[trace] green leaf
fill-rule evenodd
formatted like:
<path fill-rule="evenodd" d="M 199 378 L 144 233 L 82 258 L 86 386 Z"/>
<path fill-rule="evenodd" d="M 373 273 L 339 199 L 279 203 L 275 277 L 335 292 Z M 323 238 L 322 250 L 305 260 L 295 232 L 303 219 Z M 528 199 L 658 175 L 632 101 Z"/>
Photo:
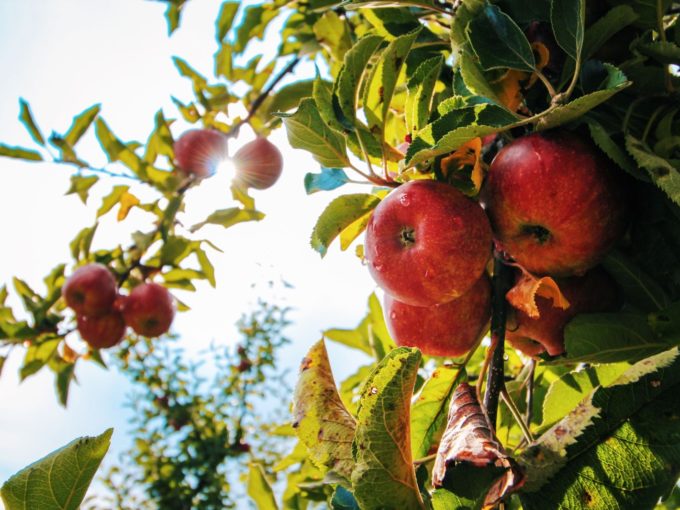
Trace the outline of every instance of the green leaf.
<path fill-rule="evenodd" d="M 11 157 L 9 158 L 20 159 L 30 161 L 42 161 L 43 158 L 40 153 L 35 151 L 19 147 L 8 146 L 4 144 L 0 144 L 0 156 Z"/>
<path fill-rule="evenodd" d="M 236 2 L 224 1 L 221 6 L 218 17 L 216 21 L 216 39 L 218 43 L 221 43 L 225 38 L 228 32 L 231 28 L 236 14 L 240 4 L 240 2 Z"/>
<path fill-rule="evenodd" d="M 255 210 L 241 209 L 237 207 L 219 210 L 212 213 L 203 221 L 192 226 L 189 230 L 193 233 L 207 224 L 219 225 L 225 228 L 228 228 L 238 223 L 249 221 L 260 221 L 265 217 L 264 213 Z"/>
<path fill-rule="evenodd" d="M 564 362 L 614 363 L 624 361 L 637 360 L 663 351 L 680 342 L 679 334 L 665 336 L 657 335 L 652 328 L 648 316 L 630 313 L 604 313 L 602 314 L 580 314 L 567 324 L 564 334 L 567 355 Z"/>
<path fill-rule="evenodd" d="M 384 133 L 387 115 L 401 70 L 415 40 L 420 32 L 420 28 L 411 33 L 398 37 L 389 43 L 373 67 L 364 90 L 363 104 L 369 130 L 379 129 L 380 133 Z"/>
<path fill-rule="evenodd" d="M 64 136 L 64 139 L 69 146 L 73 147 L 78 142 L 93 122 L 99 113 L 101 108 L 99 104 L 96 104 L 84 111 L 73 119 L 72 125 Z"/>
<path fill-rule="evenodd" d="M 655 41 L 651 42 L 637 44 L 634 48 L 642 54 L 652 58 L 658 62 L 667 65 L 680 63 L 680 47 L 672 42 L 668 41 Z"/>
<path fill-rule="evenodd" d="M 340 117 L 340 121 L 348 130 L 355 124 L 358 93 L 358 88 L 362 82 L 362 78 L 368 67 L 369 62 L 384 40 L 381 36 L 369 35 L 360 39 L 345 55 L 343 65 L 334 83 L 333 96 L 335 115 Z M 346 166 L 344 165 L 324 165 L 329 167 L 336 166 Z"/>
<path fill-rule="evenodd" d="M 535 69 L 535 61 L 531 45 L 522 31 L 512 19 L 497 6 L 492 4 L 487 4 L 469 24 L 466 30 L 468 38 L 481 66 L 485 70 L 509 68 L 531 72 Z"/>
<path fill-rule="evenodd" d="M 626 301 L 647 312 L 662 310 L 670 305 L 670 300 L 661 286 L 648 275 L 630 259 L 618 251 L 611 251 L 602 263 L 609 274 L 613 276 L 619 286 L 623 291 Z"/>
<path fill-rule="evenodd" d="M 168 5 L 165 12 L 165 16 L 167 24 L 168 30 L 168 36 L 172 35 L 174 31 L 178 28 L 180 23 L 181 11 L 186 0 L 169 0 Z"/>
<path fill-rule="evenodd" d="M 313 30 L 317 39 L 329 52 L 335 61 L 342 61 L 345 55 L 352 45 L 352 34 L 349 23 L 344 17 L 342 19 L 336 12 L 328 10 L 313 24 Z"/>
<path fill-rule="evenodd" d="M 571 372 L 564 375 L 550 385 L 543 402 L 543 420 L 540 426 L 540 430 L 545 430 L 553 425 L 571 411 L 593 390 L 599 386 L 607 386 L 625 372 L 631 366 L 626 363 L 619 363 L 588 367 L 581 370 Z"/>
<path fill-rule="evenodd" d="M 410 403 L 421 357 L 420 352 L 416 349 L 400 347 L 389 353 L 366 381 L 359 404 L 355 438 L 353 448 L 356 464 L 352 474 L 352 484 L 355 498 L 363 510 L 394 509 L 425 509 L 418 487 L 411 456 L 409 422 Z"/>
<path fill-rule="evenodd" d="M 24 99 L 20 99 L 20 112 L 19 119 L 25 127 L 34 141 L 43 146 L 45 145 L 45 140 L 33 118 L 29 104 Z"/>
<path fill-rule="evenodd" d="M 437 444 L 446 426 L 450 398 L 456 386 L 465 375 L 465 371 L 452 366 L 442 365 L 434 370 L 423 386 L 416 400 L 411 409 L 411 446 L 413 459 L 420 459 L 428 454 L 432 445 Z"/>
<path fill-rule="evenodd" d="M 558 106 L 548 111 L 546 115 L 541 116 L 537 124 L 537 129 L 542 130 L 550 129 L 578 119 L 587 112 L 604 102 L 608 100 L 614 95 L 632 84 L 626 76 L 617 68 L 608 64 L 603 64 L 608 73 L 608 77 L 600 90 L 584 95 L 566 104 Z"/>
<path fill-rule="evenodd" d="M 291 146 L 309 151 L 312 155 L 322 166 L 330 168 L 341 168 L 349 166 L 344 138 L 329 128 L 322 119 L 313 99 L 309 98 L 302 100 L 297 111 L 292 114 L 285 114 L 281 115 L 287 131 L 288 140 Z"/>
<path fill-rule="evenodd" d="M 113 429 L 109 429 L 99 436 L 79 438 L 18 472 L 5 483 L 0 490 L 0 494 L 7 510 L 77 510 L 82 502 L 88 487 L 109 447 Z"/>
<path fill-rule="evenodd" d="M 351 492 L 347 490 L 341 486 L 338 486 L 333 494 L 330 504 L 331 510 L 361 510 Z"/>
<path fill-rule="evenodd" d="M 349 480 L 354 465 L 351 446 L 356 426 L 355 420 L 345 407 L 337 390 L 331 369 L 324 341 L 322 340 L 312 346 L 301 363 L 298 381 L 295 389 L 293 409 L 294 424 L 298 438 L 308 449 L 309 456 L 315 464 L 326 468 L 346 479 Z"/>
<path fill-rule="evenodd" d="M 244 16 L 237 29 L 236 40 L 234 44 L 234 48 L 237 53 L 242 52 L 250 40 L 257 38 L 262 39 L 264 36 L 264 32 L 270 22 L 276 15 L 278 11 L 274 3 L 270 4 L 254 5 L 249 6 L 245 9 Z"/>
<path fill-rule="evenodd" d="M 459 60 L 459 70 L 465 86 L 469 91 L 479 96 L 487 98 L 497 104 L 501 103 L 492 87 L 489 83 L 484 73 L 474 57 L 465 53 L 461 53 Z"/>
<path fill-rule="evenodd" d="M 119 201 L 122 196 L 129 190 L 129 186 L 123 185 L 118 185 L 113 187 L 111 192 L 107 196 L 103 198 L 102 203 L 98 210 L 96 214 L 97 218 L 98 218 L 110 211 Z"/>
<path fill-rule="evenodd" d="M 72 255 L 75 260 L 79 260 L 87 258 L 89 256 L 91 244 L 98 225 L 96 224 L 91 227 L 86 227 L 79 232 L 69 245 Z"/>
<path fill-rule="evenodd" d="M 76 194 L 85 205 L 87 201 L 89 190 L 100 179 L 96 176 L 92 176 L 72 175 L 70 179 L 71 181 L 71 185 L 69 189 L 65 195 Z"/>
<path fill-rule="evenodd" d="M 144 168 L 141 159 L 126 145 L 119 140 L 100 116 L 95 120 L 95 130 L 97 138 L 102 148 L 107 155 L 109 162 L 113 162 L 120 161 L 137 175 L 141 177 L 145 177 Z"/>
<path fill-rule="evenodd" d="M 575 61 L 580 61 L 584 38 L 585 14 L 585 0 L 552 0 L 550 14 L 551 22 L 556 41 L 563 50 Z"/>
<path fill-rule="evenodd" d="M 655 154 L 641 141 L 629 134 L 625 136 L 626 148 L 631 156 L 634 158 L 638 166 L 646 170 L 654 183 L 667 194 L 670 199 L 678 205 L 680 205 L 680 172 L 667 160 Z"/>
<path fill-rule="evenodd" d="M 161 109 L 155 114 L 155 127 L 147 141 L 144 157 L 144 161 L 150 164 L 155 162 L 158 155 L 162 155 L 166 157 L 171 161 L 174 157 L 174 142 L 169 125 L 164 116 Z"/>
<path fill-rule="evenodd" d="M 660 397 L 664 392 L 669 391 L 677 395 L 678 391 L 671 391 L 680 381 L 680 360 L 677 347 L 638 362 L 606 387 L 600 385 L 588 395 L 576 408 L 544 434 L 530 447 L 522 453 L 518 460 L 526 470 L 526 484 L 524 490 L 531 494 L 540 489 L 540 497 L 546 497 L 550 492 L 541 488 L 550 480 L 554 483 L 562 478 L 558 474 L 573 461 L 597 444 L 607 445 L 607 438 L 626 420 L 633 416 L 645 405 Z M 600 472 L 593 472 L 591 467 L 591 479 L 606 481 Z M 558 508 L 560 505 L 548 505 L 540 508 Z"/>
<path fill-rule="evenodd" d="M 599 123 L 592 119 L 588 119 L 587 121 L 591 137 L 597 146 L 613 161 L 621 168 L 634 177 L 640 178 L 640 173 L 635 163 L 625 150 L 613 141 L 606 129 Z"/>
<path fill-rule="evenodd" d="M 432 106 L 435 88 L 444 61 L 442 56 L 438 56 L 427 60 L 419 65 L 415 72 L 409 79 L 407 88 L 408 92 L 405 108 L 405 119 L 408 133 L 414 133 L 418 131 L 427 124 Z"/>
<path fill-rule="evenodd" d="M 584 59 L 590 57 L 602 47 L 611 37 L 636 20 L 638 16 L 630 5 L 617 5 L 610 10 L 587 29 L 584 36 L 583 51 Z"/>
<path fill-rule="evenodd" d="M 214 266 L 210 261 L 205 251 L 198 245 L 194 250 L 201 270 L 212 287 L 216 287 L 216 283 Z"/>
<path fill-rule="evenodd" d="M 609 437 L 595 443 L 573 460 L 554 478 L 537 493 L 528 494 L 522 497 L 522 502 L 526 510 L 542 510 L 548 508 L 587 508 L 595 510 L 608 510 L 614 508 L 632 510 L 654 508 L 660 497 L 667 495 L 676 483 L 679 474 L 677 466 L 680 462 L 680 439 L 678 435 L 677 420 L 680 415 L 680 393 L 676 391 L 666 391 L 656 400 L 641 408 L 613 431 Z"/>
<path fill-rule="evenodd" d="M 442 114 L 440 118 L 420 130 L 409 147 L 406 160 L 408 165 L 412 166 L 440 155 L 450 153 L 472 138 L 485 136 L 513 126 L 519 121 L 515 116 L 500 106 L 489 103 L 484 103 L 453 109 Z"/>
<path fill-rule="evenodd" d="M 342 169 L 334 168 L 328 168 L 322 167 L 321 173 L 308 173 L 305 175 L 304 182 L 305 189 L 307 194 L 311 194 L 318 191 L 330 191 L 338 188 L 351 180 Z"/>
<path fill-rule="evenodd" d="M 249 469 L 247 488 L 248 494 L 255 504 L 258 510 L 277 510 L 278 508 L 271 486 L 266 478 L 263 468 L 260 464 L 255 463 L 251 463 Z"/>
<path fill-rule="evenodd" d="M 21 381 L 36 373 L 46 365 L 55 354 L 62 339 L 59 337 L 53 338 L 42 339 L 39 343 L 34 342 L 27 348 L 22 365 L 19 372 Z"/>
<path fill-rule="evenodd" d="M 61 361 L 55 365 L 58 365 L 55 367 L 51 367 L 56 373 L 55 384 L 59 401 L 62 406 L 66 407 L 69 393 L 70 385 L 75 379 L 75 364 Z M 54 359 L 52 361 L 54 364 Z"/>
<path fill-rule="evenodd" d="M 376 207 L 380 200 L 377 196 L 369 194 L 351 194 L 338 197 L 331 202 L 322 213 L 318 219 L 311 236 L 311 244 L 313 249 L 320 253 L 323 258 L 327 252 L 328 248 L 331 243 L 344 229 Z"/>

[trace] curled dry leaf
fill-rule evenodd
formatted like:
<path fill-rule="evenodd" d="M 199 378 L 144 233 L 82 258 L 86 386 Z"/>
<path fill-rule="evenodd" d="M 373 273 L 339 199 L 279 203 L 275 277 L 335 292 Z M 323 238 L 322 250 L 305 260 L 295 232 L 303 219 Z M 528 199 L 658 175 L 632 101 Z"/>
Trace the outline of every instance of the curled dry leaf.
<path fill-rule="evenodd" d="M 537 278 L 528 272 L 523 270 L 512 289 L 506 295 L 508 302 L 515 308 L 524 312 L 531 318 L 538 318 L 540 315 L 536 300 L 536 296 L 540 296 L 552 300 L 553 306 L 566 310 L 570 305 L 568 301 L 563 295 L 554 279 L 550 277 L 545 277 Z"/>
<path fill-rule="evenodd" d="M 485 496 L 483 508 L 491 508 L 497 505 L 504 497 L 520 488 L 524 482 L 524 475 L 518 464 L 506 454 L 502 446 L 497 440 L 477 400 L 474 388 L 466 383 L 461 383 L 454 392 L 450 404 L 447 427 L 440 443 L 432 474 L 433 486 L 444 487 L 456 476 L 455 469 L 468 467 L 498 471 L 499 475 L 494 478 Z"/>
<path fill-rule="evenodd" d="M 483 162 L 481 158 L 482 139 L 478 137 L 470 140 L 462 145 L 452 153 L 442 159 L 440 164 L 442 173 L 447 181 L 453 182 L 463 178 L 458 175 L 463 169 L 470 168 L 470 179 L 474 186 L 474 195 L 480 190 L 484 174 Z"/>

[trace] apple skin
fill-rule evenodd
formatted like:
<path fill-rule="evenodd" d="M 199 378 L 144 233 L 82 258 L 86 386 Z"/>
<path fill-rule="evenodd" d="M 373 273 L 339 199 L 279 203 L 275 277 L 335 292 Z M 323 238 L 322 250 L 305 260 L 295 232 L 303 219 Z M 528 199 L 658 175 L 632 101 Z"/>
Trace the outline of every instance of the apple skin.
<path fill-rule="evenodd" d="M 567 276 L 581 274 L 597 264 L 623 234 L 626 226 L 627 197 L 622 176 L 617 176 L 613 164 L 592 145 L 567 132 L 532 134 L 518 139 L 501 149 L 490 166 L 484 190 L 484 200 L 494 232 L 501 248 L 527 270 L 538 275 Z"/>
<path fill-rule="evenodd" d="M 515 310 L 515 322 L 514 326 L 509 323 L 506 338 L 511 345 L 529 356 L 536 356 L 544 352 L 554 357 L 565 352 L 564 329 L 568 322 L 578 314 L 587 313 L 614 312 L 618 310 L 622 304 L 617 285 L 605 271 L 599 267 L 591 270 L 584 275 L 555 280 L 570 305 L 566 310 L 553 306 L 552 300 L 536 295 L 536 301 L 540 315 L 538 318 L 532 318 L 522 311 Z"/>
<path fill-rule="evenodd" d="M 430 180 L 417 180 L 401 185 L 389 194 L 375 209 L 367 225 L 365 240 L 365 255 L 371 275 L 379 286 L 398 301 L 415 306 L 428 306 L 448 302 L 465 294 L 477 281 L 483 273 L 491 252 L 491 231 L 489 222 L 481 206 L 450 185 Z"/>
<path fill-rule="evenodd" d="M 83 340 L 93 347 L 99 349 L 112 347 L 118 344 L 124 338 L 126 330 L 126 325 L 121 313 L 114 310 L 109 313 L 99 316 L 93 317 L 81 315 L 77 315 L 77 328 Z"/>
<path fill-rule="evenodd" d="M 174 151 L 175 159 L 178 169 L 186 176 L 194 176 L 198 178 L 209 177 L 215 173 L 217 165 L 228 157 L 228 137 L 219 131 L 211 129 L 193 129 L 184 132 L 174 144 Z"/>
<path fill-rule="evenodd" d="M 67 280 L 62 288 L 62 294 L 67 305 L 79 315 L 94 316 L 102 315 L 109 312 L 117 296 L 117 284 L 115 278 L 106 266 L 96 263 L 90 263 L 76 269 Z"/>
<path fill-rule="evenodd" d="M 134 288 L 124 303 L 122 311 L 126 324 L 139 334 L 148 337 L 156 337 L 166 333 L 169 329 L 174 317 L 175 309 L 172 296 L 166 288 L 156 283 L 144 283 Z"/>
<path fill-rule="evenodd" d="M 236 169 L 236 180 L 248 187 L 260 190 L 266 189 L 274 185 L 282 173 L 283 165 L 283 158 L 281 153 L 277 147 L 265 138 L 259 137 L 257 139 L 246 144 L 237 151 L 233 157 L 233 161 Z"/>
<path fill-rule="evenodd" d="M 398 301 L 387 293 L 384 297 L 384 315 L 389 332 L 398 346 L 418 347 L 425 355 L 455 357 L 466 354 L 475 344 L 485 330 L 490 316 L 491 294 L 490 278 L 484 274 L 465 295 L 446 303 L 425 307 L 412 306 Z"/>

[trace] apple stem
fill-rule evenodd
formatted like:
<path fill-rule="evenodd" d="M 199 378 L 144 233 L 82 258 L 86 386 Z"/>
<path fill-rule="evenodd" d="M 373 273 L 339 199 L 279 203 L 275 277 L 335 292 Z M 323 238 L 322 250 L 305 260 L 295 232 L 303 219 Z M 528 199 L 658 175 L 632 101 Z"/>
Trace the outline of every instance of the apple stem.
<path fill-rule="evenodd" d="M 505 263 L 501 254 L 496 252 L 494 256 L 494 271 L 492 282 L 491 348 L 491 363 L 487 379 L 486 390 L 484 397 L 484 405 L 490 426 L 495 430 L 499 398 L 500 393 L 504 390 L 505 385 L 504 380 L 504 345 L 507 310 L 506 294 L 511 287 L 512 279 L 512 271 Z"/>

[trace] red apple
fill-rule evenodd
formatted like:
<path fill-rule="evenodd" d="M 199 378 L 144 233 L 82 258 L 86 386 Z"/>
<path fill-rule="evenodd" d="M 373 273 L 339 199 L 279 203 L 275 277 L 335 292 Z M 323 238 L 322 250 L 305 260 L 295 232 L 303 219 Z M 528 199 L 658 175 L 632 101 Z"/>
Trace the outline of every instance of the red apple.
<path fill-rule="evenodd" d="M 491 286 L 489 278 L 485 273 L 470 290 L 462 296 L 447 303 L 425 307 L 412 306 L 401 302 L 386 294 L 384 298 L 384 312 L 388 330 L 398 346 L 418 347 L 425 355 L 456 357 L 463 355 L 470 350 L 485 331 L 490 316 Z"/>
<path fill-rule="evenodd" d="M 228 138 L 220 131 L 209 129 L 195 129 L 184 132 L 174 144 L 174 150 L 175 160 L 179 170 L 187 176 L 193 175 L 199 178 L 209 177 L 215 173 L 217 165 L 228 157 Z"/>
<path fill-rule="evenodd" d="M 106 266 L 96 263 L 91 263 L 80 267 L 68 278 L 62 289 L 62 294 L 67 305 L 79 315 L 96 316 L 109 312 L 117 296 L 117 284 L 113 275 Z"/>
<path fill-rule="evenodd" d="M 488 220 L 479 204 L 468 198 L 452 186 L 432 180 L 417 180 L 401 185 L 386 197 L 375 209 L 367 226 L 365 241 L 365 256 L 371 274 L 379 286 L 398 301 L 415 306 L 429 306 L 450 301 L 463 295 L 475 284 L 482 274 L 490 255 L 491 241 L 491 231 Z"/>
<path fill-rule="evenodd" d="M 77 315 L 77 328 L 83 340 L 93 347 L 99 349 L 112 347 L 120 342 L 125 337 L 126 325 L 121 312 L 113 311 L 104 315 L 94 317 L 81 315 Z"/>
<path fill-rule="evenodd" d="M 623 233 L 626 225 L 626 195 L 622 182 L 611 162 L 592 145 L 567 132 L 551 132 L 534 134 L 520 138 L 501 149 L 491 164 L 484 191 L 488 214 L 500 247 L 530 272 L 542 275 L 565 276 L 581 274 L 598 263 Z"/>
<path fill-rule="evenodd" d="M 175 311 L 172 296 L 166 288 L 156 283 L 145 283 L 134 288 L 123 304 L 123 314 L 125 321 L 136 333 L 149 337 L 157 337 L 167 332 L 173 320 Z"/>
<path fill-rule="evenodd" d="M 249 187 L 261 190 L 271 187 L 278 179 L 282 173 L 283 163 L 283 158 L 280 151 L 275 145 L 264 138 L 258 137 L 257 139 L 246 144 L 237 151 L 233 158 L 236 170 L 236 180 Z"/>
<path fill-rule="evenodd" d="M 506 333 L 506 338 L 512 346 L 528 355 L 533 356 L 546 352 L 553 357 L 563 353 L 565 349 L 564 340 L 564 329 L 568 322 L 578 314 L 583 313 L 593 313 L 615 311 L 620 307 L 621 303 L 616 284 L 606 272 L 598 267 L 581 276 L 566 278 L 557 280 L 558 285 L 564 296 L 571 305 L 565 310 L 554 306 L 552 300 L 536 295 L 536 301 L 540 315 L 537 319 L 531 318 L 523 311 L 515 310 L 515 322 L 514 327 L 509 324 Z"/>

